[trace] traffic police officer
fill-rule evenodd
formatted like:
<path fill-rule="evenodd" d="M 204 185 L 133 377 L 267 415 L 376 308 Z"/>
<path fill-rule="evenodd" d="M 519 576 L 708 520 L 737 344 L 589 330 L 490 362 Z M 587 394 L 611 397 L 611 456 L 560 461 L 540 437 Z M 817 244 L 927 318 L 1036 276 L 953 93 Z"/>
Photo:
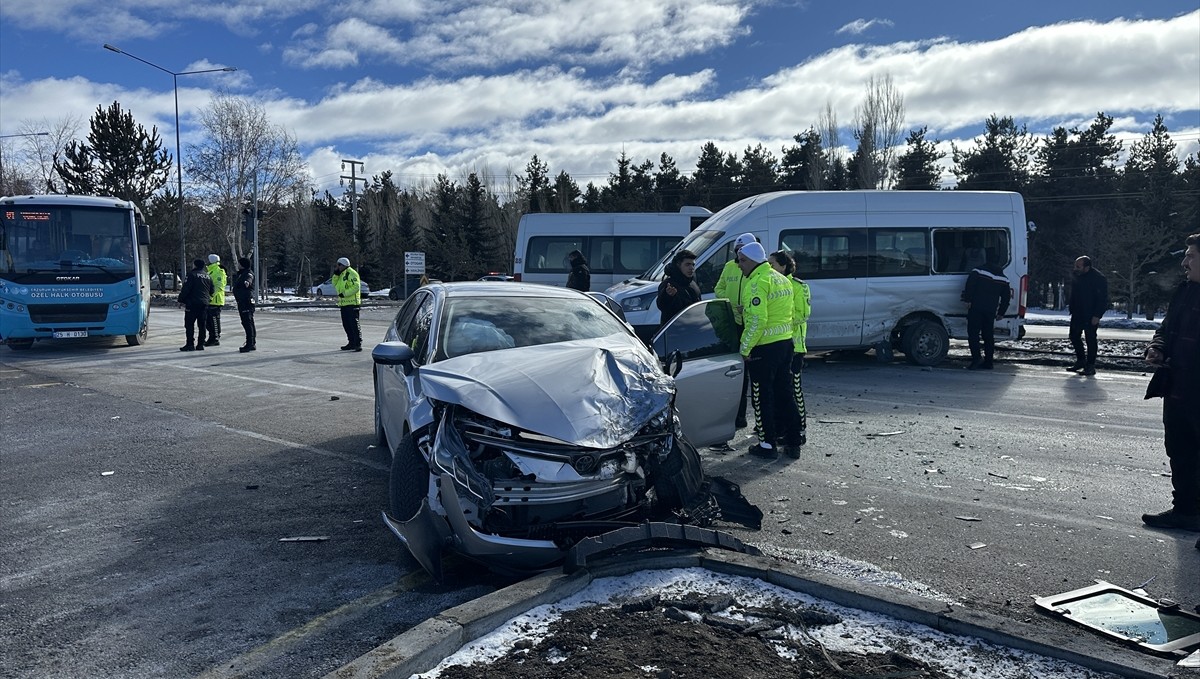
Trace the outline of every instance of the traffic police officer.
<path fill-rule="evenodd" d="M 213 292 L 208 302 L 207 315 L 205 321 L 208 338 L 204 346 L 218 346 L 221 333 L 221 324 L 220 315 L 225 302 L 226 273 L 220 264 L 220 257 L 216 254 L 209 254 L 207 272 L 212 282 Z"/>
<path fill-rule="evenodd" d="M 362 340 L 360 322 L 360 313 L 361 299 L 360 278 L 356 270 L 351 268 L 349 258 L 343 257 L 337 260 L 332 280 L 337 295 L 342 324 L 348 339 L 347 344 L 339 348 L 344 351 L 362 351 Z"/>

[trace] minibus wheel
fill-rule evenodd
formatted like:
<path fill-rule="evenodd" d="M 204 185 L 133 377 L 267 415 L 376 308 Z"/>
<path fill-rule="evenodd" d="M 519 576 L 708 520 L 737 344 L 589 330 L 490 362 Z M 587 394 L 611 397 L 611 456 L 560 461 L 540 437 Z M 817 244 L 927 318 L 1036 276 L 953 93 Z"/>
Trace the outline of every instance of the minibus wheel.
<path fill-rule="evenodd" d="M 949 340 L 948 334 L 942 324 L 927 320 L 921 320 L 914 323 L 904 330 L 901 345 L 902 349 L 911 363 L 924 366 L 932 366 L 941 362 L 947 356 Z"/>

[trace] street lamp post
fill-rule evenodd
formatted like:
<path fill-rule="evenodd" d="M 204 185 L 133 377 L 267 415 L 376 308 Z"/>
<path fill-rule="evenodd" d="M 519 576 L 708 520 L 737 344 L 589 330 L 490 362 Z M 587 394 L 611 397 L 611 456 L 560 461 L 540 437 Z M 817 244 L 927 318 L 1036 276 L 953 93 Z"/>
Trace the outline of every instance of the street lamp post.
<path fill-rule="evenodd" d="M 3 135 L 0 135 L 0 139 L 16 138 L 23 137 L 49 136 L 50 132 L 37 132 L 35 133 L 19 133 Z M 0 145 L 0 195 L 5 195 L 3 188 L 4 175 L 3 172 L 2 145 Z"/>
<path fill-rule="evenodd" d="M 187 265 L 184 220 L 184 204 L 182 192 L 182 177 L 178 90 L 177 77 L 187 75 L 217 72 L 232 72 L 238 70 L 232 67 L 176 72 L 170 70 L 131 54 L 115 46 L 105 43 L 104 49 L 127 56 L 171 75 L 173 79 L 175 118 L 176 151 L 178 202 L 178 226 L 180 241 L 180 263 L 179 276 L 185 275 L 188 269 Z"/>

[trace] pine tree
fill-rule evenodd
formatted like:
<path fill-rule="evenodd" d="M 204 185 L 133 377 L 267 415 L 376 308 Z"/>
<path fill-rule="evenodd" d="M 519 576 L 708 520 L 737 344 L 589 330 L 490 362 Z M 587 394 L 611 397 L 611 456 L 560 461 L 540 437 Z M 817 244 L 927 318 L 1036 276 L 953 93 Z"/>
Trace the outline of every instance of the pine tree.
<path fill-rule="evenodd" d="M 941 172 L 937 162 L 947 154 L 937 150 L 936 143 L 926 140 L 927 127 L 923 127 L 918 130 L 912 130 L 906 140 L 907 150 L 897 158 L 897 170 L 895 190 L 935 190 L 939 188 Z"/>
<path fill-rule="evenodd" d="M 65 192 L 92 195 L 108 195 L 142 204 L 167 183 L 173 160 L 163 148 L 156 127 L 148 131 L 136 122 L 130 112 L 122 110 L 119 103 L 114 101 L 107 110 L 99 106 L 91 119 L 90 130 L 86 142 L 71 141 L 64 148 L 62 161 L 56 154 L 54 160 L 55 170 L 63 180 Z"/>

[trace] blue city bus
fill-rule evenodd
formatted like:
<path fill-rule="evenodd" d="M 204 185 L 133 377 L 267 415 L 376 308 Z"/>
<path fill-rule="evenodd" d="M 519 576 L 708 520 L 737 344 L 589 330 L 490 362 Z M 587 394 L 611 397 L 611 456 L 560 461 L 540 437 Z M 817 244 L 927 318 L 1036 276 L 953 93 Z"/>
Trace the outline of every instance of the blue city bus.
<path fill-rule="evenodd" d="M 14 350 L 30 349 L 35 340 L 111 336 L 124 337 L 129 345 L 140 345 L 147 339 L 150 293 L 148 253 L 149 230 L 138 207 L 132 202 L 115 198 L 68 195 L 31 195 L 0 198 L 0 340 Z"/>

